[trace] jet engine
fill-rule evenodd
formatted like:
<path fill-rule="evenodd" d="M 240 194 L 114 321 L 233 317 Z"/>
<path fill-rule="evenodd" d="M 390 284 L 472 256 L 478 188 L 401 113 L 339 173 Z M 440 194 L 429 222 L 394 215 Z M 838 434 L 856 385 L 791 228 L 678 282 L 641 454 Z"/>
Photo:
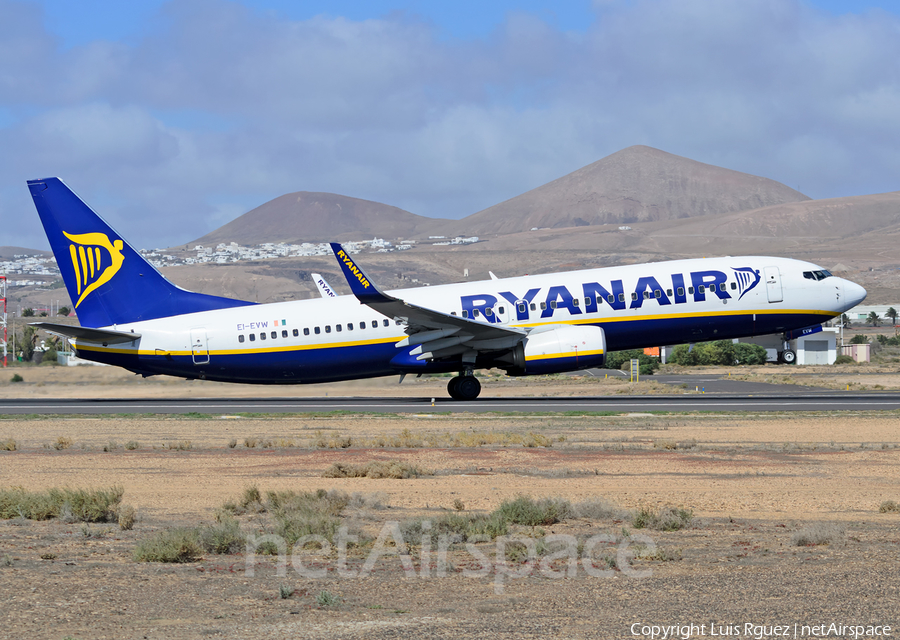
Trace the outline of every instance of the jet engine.
<path fill-rule="evenodd" d="M 602 328 L 594 326 L 556 326 L 533 330 L 523 342 L 516 346 L 512 352 L 501 357 L 501 361 L 509 363 L 513 366 L 506 367 L 508 375 L 530 375 L 556 373 L 603 366 L 605 359 L 605 335 Z"/>

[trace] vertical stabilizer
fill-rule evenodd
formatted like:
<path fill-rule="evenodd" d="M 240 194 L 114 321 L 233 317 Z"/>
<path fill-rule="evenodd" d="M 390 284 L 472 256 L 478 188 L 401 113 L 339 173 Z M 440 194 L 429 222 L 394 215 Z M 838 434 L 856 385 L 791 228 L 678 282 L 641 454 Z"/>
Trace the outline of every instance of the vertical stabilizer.
<path fill-rule="evenodd" d="M 171 283 L 148 262 L 58 178 L 27 181 L 62 276 L 82 326 L 102 327 L 189 313 L 247 305 L 253 303 L 186 291 Z"/>

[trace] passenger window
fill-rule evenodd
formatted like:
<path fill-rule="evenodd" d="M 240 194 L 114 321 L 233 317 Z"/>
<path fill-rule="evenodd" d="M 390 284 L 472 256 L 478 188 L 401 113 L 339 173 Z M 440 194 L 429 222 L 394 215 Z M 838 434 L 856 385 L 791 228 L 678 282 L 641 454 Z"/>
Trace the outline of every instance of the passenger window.
<path fill-rule="evenodd" d="M 331 333 L 331 326 L 329 325 L 325 325 L 325 332 L 326 334 Z"/>
<path fill-rule="evenodd" d="M 737 284 L 736 282 L 732 282 L 731 281 L 730 286 L 732 290 L 736 290 L 737 288 Z"/>
<path fill-rule="evenodd" d="M 342 326 L 341 324 L 337 324 L 336 327 L 336 331 L 338 332 L 342 332 Z"/>
<path fill-rule="evenodd" d="M 615 303 L 615 298 L 611 293 L 607 298 L 608 303 L 613 304 Z"/>
<path fill-rule="evenodd" d="M 384 319 L 383 321 L 383 325 L 384 327 L 388 327 L 390 323 L 391 322 L 387 319 Z"/>
<path fill-rule="evenodd" d="M 497 309 L 499 309 L 499 314 L 502 315 L 505 313 L 505 308 L 502 306 L 501 306 Z"/>
<path fill-rule="evenodd" d="M 618 298 L 619 302 L 624 302 L 625 300 L 625 295 L 624 293 L 620 293 L 619 295 L 618 293 Z"/>
<path fill-rule="evenodd" d="M 551 309 L 556 309 L 557 307 L 557 301 L 554 300 L 550 302 L 550 305 Z"/>
<path fill-rule="evenodd" d="M 468 318 L 468 311 L 466 310 L 462 310 L 462 317 L 465 318 L 463 319 Z"/>
<path fill-rule="evenodd" d="M 249 339 L 252 343 L 256 339 L 255 334 L 249 334 Z"/>
<path fill-rule="evenodd" d="M 395 323 L 398 327 L 399 326 L 403 323 L 399 320 L 396 320 Z M 385 326 L 388 326 L 388 323 L 386 322 Z"/>
<path fill-rule="evenodd" d="M 589 297 L 585 297 L 584 299 L 585 305 L 586 307 L 591 305 L 591 298 Z M 597 304 L 600 304 L 599 300 Z"/>
<path fill-rule="evenodd" d="M 359 325 L 360 330 L 364 330 L 366 327 L 366 322 L 360 322 Z"/>
<path fill-rule="evenodd" d="M 643 293 L 643 297 L 644 299 L 648 299 L 651 297 L 649 291 L 644 291 Z"/>
<path fill-rule="evenodd" d="M 475 318 L 479 317 L 479 310 L 477 309 L 473 309 L 473 318 Z"/>
<path fill-rule="evenodd" d="M 684 296 L 685 294 L 684 288 L 683 287 L 679 287 L 677 290 L 678 297 L 679 296 Z"/>
<path fill-rule="evenodd" d="M 694 286 L 693 288 L 692 286 L 688 288 L 688 293 L 689 295 L 693 295 L 694 293 Z"/>
<path fill-rule="evenodd" d="M 720 287 L 719 290 L 723 292 L 725 292 L 727 288 L 726 284 L 724 283 L 720 283 Z"/>
<path fill-rule="evenodd" d="M 319 335 L 321 332 L 320 327 L 316 326 L 314 329 L 314 333 L 317 335 Z"/>
<path fill-rule="evenodd" d="M 597 296 L 596 301 L 598 306 L 602 304 L 603 300 L 601 296 Z"/>
<path fill-rule="evenodd" d="M 673 294 L 672 289 L 667 289 L 666 293 L 668 297 L 671 297 Z"/>
<path fill-rule="evenodd" d="M 378 327 L 378 323 L 377 320 L 373 320 L 372 322 L 371 320 L 371 328 L 376 328 Z"/>
<path fill-rule="evenodd" d="M 525 313 L 526 311 L 526 305 L 523 303 L 521 303 L 517 305 L 517 309 L 519 313 Z"/>
<path fill-rule="evenodd" d="M 486 317 L 490 317 L 493 315 L 493 311 L 492 308 L 488 307 L 487 307 L 484 312 L 484 314 Z"/>
<path fill-rule="evenodd" d="M 580 303 L 580 301 L 578 298 L 574 298 L 576 299 L 573 299 L 573 305 L 576 307 L 578 307 Z"/>
<path fill-rule="evenodd" d="M 636 301 L 638 298 L 638 294 L 635 292 L 634 291 L 631 295 L 631 297 L 632 301 Z"/>
<path fill-rule="evenodd" d="M 283 338 L 287 338 L 288 336 L 288 331 L 286 330 L 282 330 L 282 336 Z"/>
<path fill-rule="evenodd" d="M 699 285 L 698 290 L 699 293 L 705 293 L 705 285 Z"/>
<path fill-rule="evenodd" d="M 354 328 L 354 327 L 353 323 L 348 323 L 347 327 L 348 331 L 352 331 Z"/>
<path fill-rule="evenodd" d="M 536 311 L 536 305 L 535 303 L 531 303 L 530 306 L 531 311 Z"/>
<path fill-rule="evenodd" d="M 293 333 L 292 331 L 294 337 L 298 337 L 299 335 L 299 330 L 297 329 L 293 329 Z M 308 330 L 307 331 L 308 333 Z"/>
<path fill-rule="evenodd" d="M 304 328 L 303 332 L 305 337 L 310 335 L 310 331 L 308 327 L 306 328 Z"/>
<path fill-rule="evenodd" d="M 246 340 L 245 339 L 244 335 L 239 335 L 238 337 L 238 341 L 241 343 L 242 343 Z"/>
<path fill-rule="evenodd" d="M 260 338 L 261 340 L 265 340 L 267 337 L 265 332 L 261 332 L 260 334 Z"/>
<path fill-rule="evenodd" d="M 457 313 L 455 311 L 451 311 L 451 315 L 453 316 L 457 316 Z"/>
<path fill-rule="evenodd" d="M 272 331 L 271 333 L 271 337 L 272 339 L 276 339 L 278 336 L 277 332 L 276 331 Z"/>
<path fill-rule="evenodd" d="M 655 290 L 654 294 L 657 299 L 661 298 L 662 291 L 660 290 Z"/>

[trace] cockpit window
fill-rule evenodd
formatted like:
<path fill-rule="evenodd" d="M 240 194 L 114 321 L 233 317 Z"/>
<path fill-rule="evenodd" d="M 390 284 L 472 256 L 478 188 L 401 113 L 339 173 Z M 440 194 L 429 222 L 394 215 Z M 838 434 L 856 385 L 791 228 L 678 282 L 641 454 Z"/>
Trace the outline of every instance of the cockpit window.
<path fill-rule="evenodd" d="M 819 281 L 832 276 L 830 272 L 826 270 L 818 270 L 816 271 L 811 271 L 803 272 L 803 278 Z"/>

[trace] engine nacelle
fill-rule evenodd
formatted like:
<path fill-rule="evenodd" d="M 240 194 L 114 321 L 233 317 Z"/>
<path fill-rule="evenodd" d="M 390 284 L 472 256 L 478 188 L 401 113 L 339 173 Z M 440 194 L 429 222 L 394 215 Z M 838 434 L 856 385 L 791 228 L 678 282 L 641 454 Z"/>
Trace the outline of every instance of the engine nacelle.
<path fill-rule="evenodd" d="M 605 359 L 605 335 L 602 328 L 594 326 L 563 326 L 550 329 L 533 331 L 514 352 L 505 358 L 514 365 L 507 370 L 510 375 L 532 375 L 564 372 L 603 366 Z"/>

